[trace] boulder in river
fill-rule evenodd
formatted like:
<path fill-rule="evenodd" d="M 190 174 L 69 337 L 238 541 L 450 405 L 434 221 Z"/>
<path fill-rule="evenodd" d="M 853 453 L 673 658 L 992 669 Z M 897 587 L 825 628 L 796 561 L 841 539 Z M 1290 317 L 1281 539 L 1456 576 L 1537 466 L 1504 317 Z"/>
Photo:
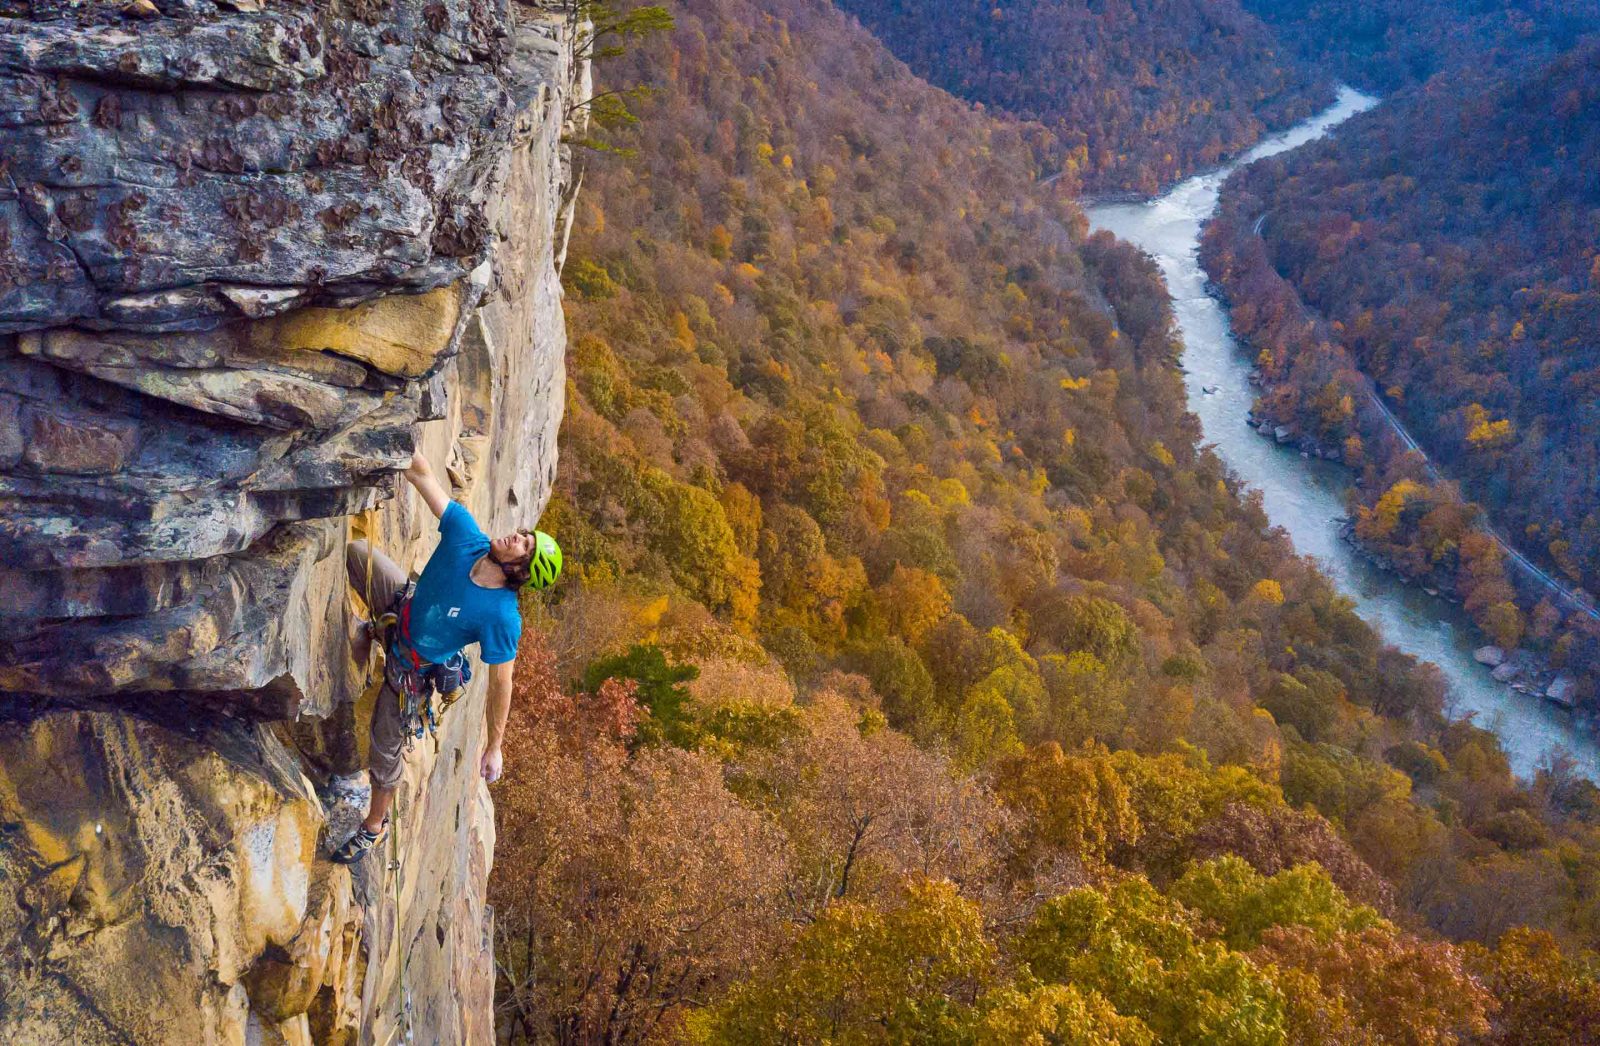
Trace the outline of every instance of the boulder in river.
<path fill-rule="evenodd" d="M 1575 690 L 1575 681 L 1571 675 L 1561 674 L 1554 679 L 1545 690 L 1545 697 L 1558 704 L 1569 709 L 1575 706 L 1574 694 Z"/>
<path fill-rule="evenodd" d="M 1473 657 L 1478 663 L 1492 667 L 1499 667 L 1506 659 L 1506 653 L 1502 648 L 1492 645 L 1488 645 L 1477 648 L 1473 653 Z"/>
<path fill-rule="evenodd" d="M 1273 429 L 1273 438 L 1280 444 L 1288 442 L 1291 438 L 1293 433 L 1291 429 L 1285 426 L 1280 425 Z"/>
<path fill-rule="evenodd" d="M 1492 669 L 1492 677 L 1498 682 L 1507 683 L 1517 678 L 1522 672 L 1521 666 L 1514 662 L 1508 661 Z"/>

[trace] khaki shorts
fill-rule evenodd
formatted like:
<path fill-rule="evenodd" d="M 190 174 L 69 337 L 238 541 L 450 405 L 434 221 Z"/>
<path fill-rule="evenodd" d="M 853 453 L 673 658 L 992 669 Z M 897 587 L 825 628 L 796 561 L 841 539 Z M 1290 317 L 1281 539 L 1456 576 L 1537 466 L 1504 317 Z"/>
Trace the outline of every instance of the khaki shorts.
<path fill-rule="evenodd" d="M 399 699 L 394 689 L 386 681 L 377 695 L 370 722 L 368 766 L 370 783 L 375 787 L 391 789 L 397 786 L 403 774 L 406 740 Z M 369 596 L 369 563 L 370 567 L 369 614 L 374 618 L 388 609 L 407 582 L 406 573 L 381 551 L 373 550 L 365 539 L 348 542 L 346 556 L 348 577 L 353 588 L 365 598 Z"/>

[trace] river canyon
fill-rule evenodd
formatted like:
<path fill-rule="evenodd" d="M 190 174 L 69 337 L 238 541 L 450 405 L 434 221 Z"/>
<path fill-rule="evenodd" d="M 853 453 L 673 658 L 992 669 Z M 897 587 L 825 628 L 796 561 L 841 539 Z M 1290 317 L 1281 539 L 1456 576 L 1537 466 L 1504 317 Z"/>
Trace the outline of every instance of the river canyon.
<path fill-rule="evenodd" d="M 1086 208 L 1092 228 L 1108 230 L 1145 250 L 1155 259 L 1167 281 L 1183 345 L 1182 364 L 1190 408 L 1201 420 L 1204 438 L 1247 485 L 1261 491 L 1268 518 L 1289 533 L 1298 550 L 1315 558 L 1366 619 L 1395 647 L 1438 666 L 1449 688 L 1448 709 L 1455 715 L 1470 714 L 1497 733 L 1517 774 L 1528 778 L 1546 755 L 1559 747 L 1572 754 L 1589 777 L 1600 775 L 1600 747 L 1568 713 L 1531 694 L 1518 693 L 1494 681 L 1471 654 L 1481 639 L 1461 609 L 1376 568 L 1343 538 L 1344 494 L 1353 474 L 1338 463 L 1303 457 L 1300 452 L 1265 439 L 1246 423 L 1256 392 L 1249 379 L 1252 366 L 1247 350 L 1232 336 L 1226 306 L 1211 294 L 1197 255 L 1202 226 L 1215 210 L 1223 183 L 1237 167 L 1298 147 L 1333 132 L 1340 123 L 1379 103 L 1375 98 L 1344 86 L 1334 104 L 1319 115 L 1264 141 L 1229 165 L 1185 180 L 1161 196 L 1144 201 L 1103 203 Z"/>

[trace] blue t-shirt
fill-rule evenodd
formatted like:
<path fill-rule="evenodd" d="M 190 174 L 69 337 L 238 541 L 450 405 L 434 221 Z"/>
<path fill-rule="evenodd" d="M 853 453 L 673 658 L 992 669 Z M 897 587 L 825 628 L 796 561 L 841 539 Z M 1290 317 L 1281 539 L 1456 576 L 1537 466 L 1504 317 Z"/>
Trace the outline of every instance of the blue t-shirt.
<path fill-rule="evenodd" d="M 471 580 L 470 572 L 475 562 L 489 551 L 490 541 L 464 507 L 452 500 L 440 519 L 440 540 L 416 584 L 411 606 L 410 631 L 412 645 L 425 660 L 442 663 L 471 643 L 478 642 L 483 663 L 493 665 L 514 660 L 522 627 L 516 590 L 508 588 L 485 588 Z"/>

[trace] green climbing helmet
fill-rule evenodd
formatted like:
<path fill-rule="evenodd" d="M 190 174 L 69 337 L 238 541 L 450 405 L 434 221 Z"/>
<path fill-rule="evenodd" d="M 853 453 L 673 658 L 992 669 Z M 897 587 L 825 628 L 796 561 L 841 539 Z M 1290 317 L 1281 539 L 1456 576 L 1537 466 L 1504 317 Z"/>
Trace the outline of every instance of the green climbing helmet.
<path fill-rule="evenodd" d="M 529 576 L 523 587 L 535 590 L 546 590 L 555 583 L 562 570 L 562 552 L 556 540 L 545 532 L 536 530 L 532 532 L 535 539 L 535 546 L 529 564 Z"/>

